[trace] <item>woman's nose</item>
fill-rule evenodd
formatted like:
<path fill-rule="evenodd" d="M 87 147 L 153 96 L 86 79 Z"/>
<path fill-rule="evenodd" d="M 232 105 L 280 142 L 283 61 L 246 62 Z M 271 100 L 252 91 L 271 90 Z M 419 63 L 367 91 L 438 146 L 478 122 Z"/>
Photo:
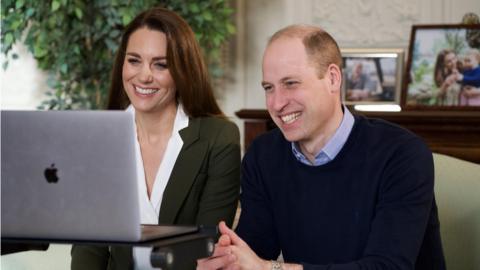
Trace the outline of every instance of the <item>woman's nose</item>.
<path fill-rule="evenodd" d="M 141 82 L 143 82 L 147 83 L 153 81 L 153 75 L 151 69 L 149 65 L 143 65 L 139 75 L 140 75 L 139 78 Z"/>

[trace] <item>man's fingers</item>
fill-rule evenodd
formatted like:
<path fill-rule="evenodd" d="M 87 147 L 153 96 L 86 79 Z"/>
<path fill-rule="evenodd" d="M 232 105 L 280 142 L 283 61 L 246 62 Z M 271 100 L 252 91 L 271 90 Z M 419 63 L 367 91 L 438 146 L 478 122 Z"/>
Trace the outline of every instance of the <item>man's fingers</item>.
<path fill-rule="evenodd" d="M 226 222 L 221 221 L 219 225 L 220 232 L 224 235 L 228 235 L 229 236 L 232 243 L 236 245 L 246 245 L 244 241 L 232 230 L 224 223 Z"/>
<path fill-rule="evenodd" d="M 242 268 L 237 264 L 231 264 L 225 268 L 222 269 L 224 270 L 239 270 Z"/>
<path fill-rule="evenodd" d="M 216 244 L 214 250 L 214 251 L 211 257 L 217 257 L 232 254 L 231 248 L 228 246 L 223 246 Z"/>
<path fill-rule="evenodd" d="M 222 234 L 224 235 L 221 235 L 217 243 L 218 245 L 223 246 L 228 246 L 232 244 L 232 242 L 230 238 L 227 234 Z"/>
<path fill-rule="evenodd" d="M 207 259 L 201 259 L 197 260 L 197 270 L 214 270 L 227 267 L 231 263 L 235 262 L 236 258 L 234 254 L 228 254 L 223 256 L 206 258 Z"/>
<path fill-rule="evenodd" d="M 225 234 L 229 229 L 228 227 L 224 221 L 220 221 L 218 227 L 220 231 L 221 234 Z"/>

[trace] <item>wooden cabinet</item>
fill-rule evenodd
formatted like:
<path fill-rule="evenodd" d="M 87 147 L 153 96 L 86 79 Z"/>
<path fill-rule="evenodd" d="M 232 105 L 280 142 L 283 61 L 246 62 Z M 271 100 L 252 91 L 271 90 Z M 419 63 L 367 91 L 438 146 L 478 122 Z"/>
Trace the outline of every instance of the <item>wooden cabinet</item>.
<path fill-rule="evenodd" d="M 384 119 L 404 127 L 410 130 L 424 139 L 432 151 L 452 156 L 480 164 L 480 111 L 413 111 L 391 112 L 361 112 L 350 109 L 355 114 L 362 114 L 368 117 Z M 252 140 L 258 135 L 275 127 L 275 125 L 266 110 L 244 109 L 236 112 L 237 116 L 244 121 L 244 137 L 245 148 L 248 148 Z"/>

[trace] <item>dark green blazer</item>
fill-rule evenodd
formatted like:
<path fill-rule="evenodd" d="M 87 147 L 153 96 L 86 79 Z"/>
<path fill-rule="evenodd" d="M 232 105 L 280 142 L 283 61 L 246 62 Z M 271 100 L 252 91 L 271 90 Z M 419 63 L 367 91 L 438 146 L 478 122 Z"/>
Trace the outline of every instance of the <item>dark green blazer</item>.
<path fill-rule="evenodd" d="M 190 225 L 194 224 L 215 225 L 222 220 L 226 221 L 231 227 L 237 206 L 240 189 L 240 143 L 238 127 L 233 123 L 226 120 L 214 117 L 206 117 L 204 118 L 190 118 L 188 126 L 180 131 L 180 135 L 183 141 L 183 146 L 176 161 L 164 193 L 160 211 L 159 224 L 167 224 Z M 72 257 L 71 268 L 75 270 L 118 269 L 133 269 L 132 249 L 128 247 L 106 247 L 73 245 L 71 253 Z"/>

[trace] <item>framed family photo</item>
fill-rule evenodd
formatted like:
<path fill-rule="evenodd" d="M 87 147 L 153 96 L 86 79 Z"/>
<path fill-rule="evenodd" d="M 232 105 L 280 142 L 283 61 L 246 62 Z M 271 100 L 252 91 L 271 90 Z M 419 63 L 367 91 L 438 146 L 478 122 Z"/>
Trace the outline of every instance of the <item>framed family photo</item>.
<path fill-rule="evenodd" d="M 342 97 L 344 104 L 350 105 L 361 104 L 369 105 L 382 104 L 400 104 L 401 84 L 404 59 L 404 54 L 402 49 L 342 49 L 343 67 L 343 72 L 344 82 L 342 86 Z"/>
<path fill-rule="evenodd" d="M 412 29 L 402 97 L 402 108 L 409 110 L 414 109 L 455 110 L 480 110 L 480 25 L 476 25 L 414 25 Z"/>

